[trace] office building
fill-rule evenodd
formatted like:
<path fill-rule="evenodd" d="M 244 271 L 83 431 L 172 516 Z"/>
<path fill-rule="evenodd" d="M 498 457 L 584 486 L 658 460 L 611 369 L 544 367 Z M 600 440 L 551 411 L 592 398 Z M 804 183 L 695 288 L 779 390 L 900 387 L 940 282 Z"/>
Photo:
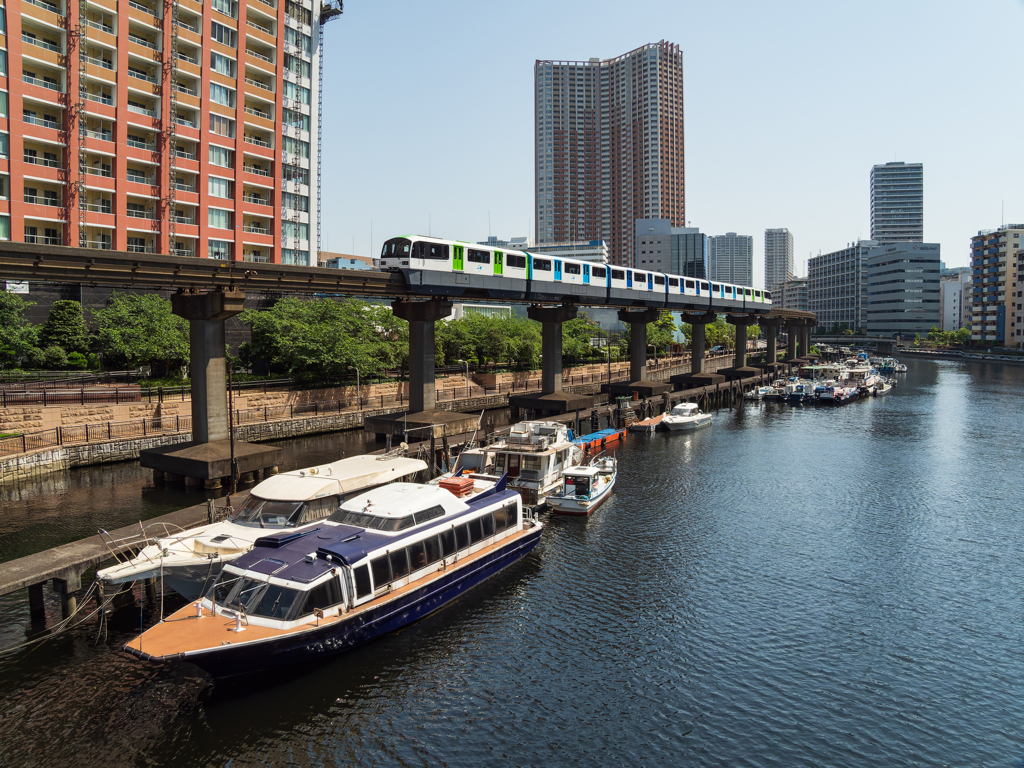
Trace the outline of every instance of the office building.
<path fill-rule="evenodd" d="M 805 277 L 792 277 L 772 292 L 772 307 L 776 308 L 803 311 L 809 311 L 808 286 L 810 281 Z"/>
<path fill-rule="evenodd" d="M 808 262 L 808 309 L 816 314 L 819 326 L 829 331 L 856 330 L 862 329 L 863 260 L 872 248 L 878 246 L 877 242 L 870 240 L 861 240 L 840 250 L 810 258 Z"/>
<path fill-rule="evenodd" d="M 773 294 L 787 281 L 794 277 L 794 241 L 792 233 L 786 228 L 765 229 L 764 251 L 765 255 L 765 288 Z"/>
<path fill-rule="evenodd" d="M 670 220 L 663 219 L 639 219 L 635 221 L 634 239 L 635 247 L 633 263 L 637 268 L 703 279 L 708 279 L 708 237 L 700 232 L 698 228 L 671 226 Z"/>
<path fill-rule="evenodd" d="M 591 240 L 591 241 L 560 243 L 552 243 L 536 245 L 530 249 L 530 253 L 549 255 L 601 263 L 609 263 L 609 250 L 607 244 L 604 240 Z"/>
<path fill-rule="evenodd" d="M 1024 286 L 1024 282 L 1018 277 L 1019 257 L 1018 251 L 1021 247 L 1021 239 L 1024 234 L 1024 224 L 1010 224 L 995 230 L 982 230 L 972 239 L 971 334 L 972 341 L 989 343 L 997 346 L 1010 345 L 1021 340 L 1017 318 L 1017 305 L 1022 299 L 1018 285 Z"/>
<path fill-rule="evenodd" d="M 2 147 L 9 156 L 9 174 L 2 175 L 0 234 L 16 241 L 238 260 L 316 265 L 317 117 L 319 23 L 341 12 L 339 2 L 322 9 L 307 0 L 231 0 L 160 2 L 156 0 L 34 0 L 7 6 L 3 108 L 9 133 L 2 133 Z"/>
<path fill-rule="evenodd" d="M 882 245 L 900 242 L 915 242 L 920 243 L 924 240 L 923 221 L 923 163 L 890 162 L 882 165 L 873 166 L 870 176 L 871 238 Z"/>
<path fill-rule="evenodd" d="M 863 328 L 869 336 L 913 338 L 917 333 L 924 337 L 941 322 L 940 305 L 940 245 L 935 243 L 899 243 L 871 248 L 863 260 Z"/>
<path fill-rule="evenodd" d="M 319 255 L 319 266 L 327 268 L 361 270 L 374 269 L 373 259 L 369 257 L 363 256 L 342 254 L 323 251 Z"/>
<path fill-rule="evenodd" d="M 940 269 L 940 316 L 941 320 L 940 331 L 955 331 L 961 328 L 970 326 L 971 288 L 972 276 L 970 267 Z"/>
<path fill-rule="evenodd" d="M 629 266 L 634 252 L 634 220 L 644 218 L 666 218 L 675 226 L 685 225 L 682 53 L 677 45 L 663 41 L 643 46 L 621 56 L 608 60 L 570 61 L 538 60 L 535 64 L 535 141 L 536 231 L 538 244 L 600 240 L 608 242 L 610 263 Z"/>
<path fill-rule="evenodd" d="M 708 263 L 710 279 L 732 284 L 753 287 L 753 236 L 745 236 L 730 232 L 725 235 L 709 237 Z"/>
<path fill-rule="evenodd" d="M 515 237 L 507 239 L 502 239 L 496 236 L 489 236 L 486 241 L 478 241 L 478 245 L 484 245 L 496 248 L 506 248 L 514 250 L 530 250 L 534 245 L 533 239 L 529 237 Z"/>

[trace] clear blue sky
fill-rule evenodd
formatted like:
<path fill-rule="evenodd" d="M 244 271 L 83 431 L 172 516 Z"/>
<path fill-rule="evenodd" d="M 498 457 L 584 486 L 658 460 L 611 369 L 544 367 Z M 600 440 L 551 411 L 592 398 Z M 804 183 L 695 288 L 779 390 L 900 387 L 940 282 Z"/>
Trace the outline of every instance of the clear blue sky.
<path fill-rule="evenodd" d="M 826 3 L 818 2 L 698 2 L 683 0 L 630 3 L 522 0 L 512 3 L 389 0 L 346 0 L 344 15 L 325 29 L 323 193 L 324 249 L 366 255 L 377 251 L 386 237 L 413 232 L 467 240 L 533 234 L 533 66 L 536 59 L 610 58 L 661 38 L 679 44 L 684 51 L 687 219 L 708 235 L 733 231 L 754 236 L 755 282 L 763 282 L 763 235 L 765 227 L 788 227 L 795 236 L 797 273 L 804 274 L 807 255 L 834 250 L 869 233 L 869 171 L 873 164 L 895 160 L 925 163 L 925 240 L 939 242 L 947 266 L 967 265 L 969 240 L 979 229 L 998 227 L 1004 202 L 1006 222 L 1024 221 L 1024 105 L 1019 86 L 1024 57 L 1018 42 L 1024 10 L 1019 0 Z"/>

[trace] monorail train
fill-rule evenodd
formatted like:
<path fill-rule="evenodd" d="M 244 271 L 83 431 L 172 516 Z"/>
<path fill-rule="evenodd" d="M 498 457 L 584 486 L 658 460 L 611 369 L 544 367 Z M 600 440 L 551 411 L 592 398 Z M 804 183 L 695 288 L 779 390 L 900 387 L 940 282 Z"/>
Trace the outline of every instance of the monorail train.
<path fill-rule="evenodd" d="M 608 305 L 697 310 L 768 312 L 772 298 L 768 291 L 706 280 L 546 255 L 420 236 L 390 238 L 384 243 L 380 259 L 381 270 L 402 272 L 410 291 L 423 295 L 462 296 L 468 288 L 495 300 L 533 302 L 589 301 Z"/>

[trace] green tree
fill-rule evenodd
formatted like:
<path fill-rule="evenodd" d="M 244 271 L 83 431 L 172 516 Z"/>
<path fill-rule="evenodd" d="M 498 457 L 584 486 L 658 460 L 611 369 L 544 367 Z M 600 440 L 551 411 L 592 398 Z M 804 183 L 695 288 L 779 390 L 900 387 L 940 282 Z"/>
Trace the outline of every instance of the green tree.
<path fill-rule="evenodd" d="M 584 312 L 577 317 L 562 324 L 562 354 L 564 362 L 577 362 L 591 358 L 594 352 L 594 348 L 591 343 L 592 338 L 601 337 L 605 334 L 598 324 L 594 321 Z"/>
<path fill-rule="evenodd" d="M 37 343 L 37 328 L 29 323 L 24 316 L 24 311 L 35 303 L 24 300 L 20 295 L 0 291 L 0 367 L 8 368 L 20 365 L 29 357 Z"/>
<path fill-rule="evenodd" d="M 187 362 L 189 354 L 188 323 L 185 319 L 172 314 L 170 301 L 155 294 L 138 295 L 115 293 L 109 298 L 105 308 L 93 312 L 96 323 L 96 336 L 98 349 L 103 355 L 108 368 L 133 367 L 149 365 L 157 375 L 164 375 Z"/>
<path fill-rule="evenodd" d="M 54 303 L 49 313 L 48 319 L 39 331 L 39 342 L 42 347 L 58 346 L 69 354 L 74 352 L 83 354 L 89 351 L 89 333 L 85 320 L 81 304 L 77 301 L 69 300 L 61 300 Z"/>

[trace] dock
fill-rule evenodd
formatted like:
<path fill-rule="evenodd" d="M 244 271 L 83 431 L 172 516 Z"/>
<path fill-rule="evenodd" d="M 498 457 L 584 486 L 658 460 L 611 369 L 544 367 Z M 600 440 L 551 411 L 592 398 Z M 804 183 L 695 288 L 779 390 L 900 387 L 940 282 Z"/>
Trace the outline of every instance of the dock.
<path fill-rule="evenodd" d="M 655 432 L 658 428 L 665 414 L 663 413 L 656 416 L 634 422 L 629 428 L 630 432 L 649 433 Z"/>

